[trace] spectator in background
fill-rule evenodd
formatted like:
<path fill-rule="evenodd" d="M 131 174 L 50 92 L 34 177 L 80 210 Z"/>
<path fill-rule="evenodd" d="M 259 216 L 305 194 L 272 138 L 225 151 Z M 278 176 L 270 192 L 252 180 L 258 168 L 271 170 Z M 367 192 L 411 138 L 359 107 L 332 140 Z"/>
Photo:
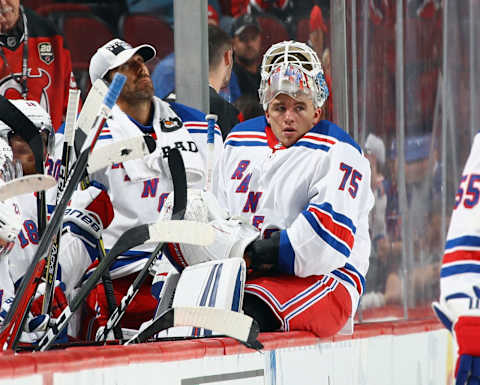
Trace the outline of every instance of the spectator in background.
<path fill-rule="evenodd" d="M 155 92 L 155 96 L 164 99 L 175 100 L 175 53 L 173 52 L 158 62 L 153 71 L 152 76 Z M 238 83 L 235 78 L 227 87 L 223 87 L 220 91 L 219 94 L 229 102 L 233 102 L 240 94 Z M 208 25 L 212 25 L 219 26 L 219 15 L 216 10 L 212 5 L 208 5 Z"/>
<path fill-rule="evenodd" d="M 240 112 L 240 116 L 241 116 L 240 120 L 246 120 L 254 118 L 260 116 L 264 116 L 264 111 L 262 106 L 258 100 L 255 96 L 248 94 L 239 96 L 234 103 L 234 105 Z"/>
<path fill-rule="evenodd" d="M 218 123 L 222 131 L 222 136 L 224 140 L 230 131 L 239 121 L 239 110 L 218 94 L 221 89 L 227 87 L 230 80 L 233 64 L 233 52 L 231 39 L 229 35 L 218 27 L 214 25 L 209 25 L 208 30 L 209 54 L 209 90 L 210 112 L 218 116 Z"/>
<path fill-rule="evenodd" d="M 319 6 L 315 5 L 312 9 L 310 14 L 309 25 L 309 44 L 316 52 L 320 59 L 323 57 L 324 50 L 326 49 L 326 41 L 327 27 L 325 23 L 321 9 Z"/>
<path fill-rule="evenodd" d="M 259 68 L 259 63 L 261 59 L 261 29 L 255 17 L 249 14 L 243 14 L 233 21 L 231 33 L 233 40 L 233 49 L 235 57 L 235 61 L 233 67 L 233 71 L 240 88 L 241 94 L 249 94 L 254 96 L 258 99 L 258 91 L 261 79 Z"/>
<path fill-rule="evenodd" d="M 72 71 L 72 66 L 70 52 L 64 45 L 64 39 L 50 22 L 20 4 L 20 0 L 2 0 L 0 4 L 0 94 L 10 99 L 26 99 L 38 101 L 41 105 L 51 116 L 53 126 L 57 131 L 63 120 L 67 106 L 69 89 L 77 87 Z"/>

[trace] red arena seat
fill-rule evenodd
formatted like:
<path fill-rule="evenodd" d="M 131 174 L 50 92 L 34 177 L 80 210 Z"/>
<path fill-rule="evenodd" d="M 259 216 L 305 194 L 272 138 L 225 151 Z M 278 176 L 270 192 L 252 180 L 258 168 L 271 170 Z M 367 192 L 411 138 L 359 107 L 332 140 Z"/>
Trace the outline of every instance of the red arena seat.
<path fill-rule="evenodd" d="M 276 43 L 290 39 L 288 32 L 285 26 L 282 21 L 274 17 L 270 16 L 266 16 L 262 15 L 257 17 L 257 20 L 261 28 L 262 32 L 262 54 L 272 45 Z"/>
<path fill-rule="evenodd" d="M 149 67 L 153 67 L 157 61 L 174 51 L 174 36 L 173 31 L 169 24 L 160 17 L 154 15 L 137 13 L 139 14 L 125 14 L 120 20 L 119 27 L 119 31 L 122 38 L 133 46 L 148 43 L 154 46 L 157 52 L 157 57 L 155 61 L 149 62 Z"/>

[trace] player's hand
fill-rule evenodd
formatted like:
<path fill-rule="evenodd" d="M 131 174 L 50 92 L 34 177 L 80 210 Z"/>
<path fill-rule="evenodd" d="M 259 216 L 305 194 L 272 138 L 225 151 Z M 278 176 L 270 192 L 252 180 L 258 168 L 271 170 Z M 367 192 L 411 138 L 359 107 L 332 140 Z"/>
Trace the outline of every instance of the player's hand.
<path fill-rule="evenodd" d="M 461 292 L 454 300 L 450 300 L 445 303 L 441 303 L 434 302 L 432 305 L 437 316 L 447 329 L 453 334 L 456 339 L 458 347 L 458 356 L 455 375 L 456 379 L 456 385 L 473 385 L 480 384 L 480 310 L 479 306 L 480 292 L 480 287 L 473 287 L 475 298 Z"/>
<path fill-rule="evenodd" d="M 456 385 L 475 385 L 480 384 L 480 316 L 460 316 L 454 326 L 455 334 L 458 346 L 458 353 L 459 357 L 457 361 L 456 370 Z"/>
<path fill-rule="evenodd" d="M 97 182 L 93 181 L 87 189 L 80 191 L 76 191 L 69 206 L 65 209 L 64 227 L 69 226 L 73 233 L 78 233 L 77 228 L 86 231 L 98 240 L 104 228 L 108 227 L 113 220 L 114 216 L 114 212 L 112 204 L 108 194 L 104 186 Z"/>
<path fill-rule="evenodd" d="M 249 244 L 246 248 L 244 258 L 246 262 L 247 269 L 265 273 L 273 270 L 277 266 L 278 261 L 280 242 L 280 231 L 276 231 L 267 239 L 258 239 Z"/>
<path fill-rule="evenodd" d="M 58 318 L 64 309 L 67 307 L 68 303 L 65 293 L 65 285 L 62 281 L 56 280 L 55 283 L 55 287 L 51 310 L 51 314 L 52 318 Z M 31 311 L 34 316 L 41 315 L 42 313 L 42 307 L 44 298 L 45 288 L 45 284 L 43 281 L 38 287 L 33 303 L 32 301 Z"/>

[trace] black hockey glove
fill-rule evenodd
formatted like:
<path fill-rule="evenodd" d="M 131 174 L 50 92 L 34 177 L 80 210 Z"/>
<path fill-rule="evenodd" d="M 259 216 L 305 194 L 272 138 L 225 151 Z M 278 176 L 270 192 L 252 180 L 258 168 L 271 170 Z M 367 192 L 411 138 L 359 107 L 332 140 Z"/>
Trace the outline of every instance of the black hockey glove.
<path fill-rule="evenodd" d="M 249 244 L 245 250 L 245 254 L 250 262 L 250 268 L 254 271 L 269 271 L 275 269 L 278 262 L 280 242 L 280 231 L 276 231 L 267 239 L 259 239 Z"/>

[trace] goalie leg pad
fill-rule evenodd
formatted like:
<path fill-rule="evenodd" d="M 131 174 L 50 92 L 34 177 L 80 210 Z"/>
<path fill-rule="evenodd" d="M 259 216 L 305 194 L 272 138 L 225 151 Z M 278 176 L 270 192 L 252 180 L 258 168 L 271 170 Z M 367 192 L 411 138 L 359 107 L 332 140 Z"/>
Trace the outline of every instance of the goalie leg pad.
<path fill-rule="evenodd" d="M 173 301 L 173 307 L 211 307 L 235 311 L 242 313 L 243 297 L 246 275 L 246 268 L 244 260 L 240 258 L 227 259 L 229 260 L 207 262 L 188 267 L 183 271 L 177 285 Z M 168 336 L 209 336 L 213 331 L 196 328 L 188 327 L 177 327 L 168 330 Z"/>

